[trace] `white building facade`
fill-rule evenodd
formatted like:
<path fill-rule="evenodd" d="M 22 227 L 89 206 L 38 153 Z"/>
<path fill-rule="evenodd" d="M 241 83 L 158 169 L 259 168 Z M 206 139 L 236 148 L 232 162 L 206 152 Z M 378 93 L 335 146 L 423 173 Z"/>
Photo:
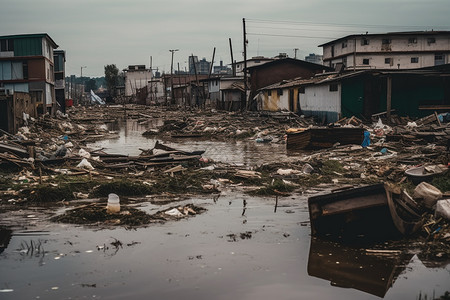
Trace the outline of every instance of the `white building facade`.
<path fill-rule="evenodd" d="M 148 86 L 148 84 L 152 79 L 152 73 L 150 69 L 146 69 L 144 65 L 130 65 L 128 68 L 124 70 L 125 76 L 125 96 L 130 97 L 136 95 L 136 92 L 141 89 Z"/>
<path fill-rule="evenodd" d="M 419 32 L 405 32 L 378 34 L 351 35 L 320 45 L 323 49 L 323 64 L 334 68 L 341 63 L 347 69 L 413 69 L 445 64 L 450 63 L 450 31 L 421 31 Z"/>

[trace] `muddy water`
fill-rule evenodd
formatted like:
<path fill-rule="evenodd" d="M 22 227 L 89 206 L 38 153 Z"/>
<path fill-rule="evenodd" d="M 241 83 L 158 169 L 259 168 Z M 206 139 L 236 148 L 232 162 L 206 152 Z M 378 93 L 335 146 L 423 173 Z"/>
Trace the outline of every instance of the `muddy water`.
<path fill-rule="evenodd" d="M 234 190 L 226 189 L 216 201 L 209 197 L 192 198 L 181 203 L 190 203 L 207 208 L 206 212 L 191 218 L 132 230 L 87 228 L 79 226 L 48 223 L 45 211 L 33 209 L 16 213 L 17 224 L 30 223 L 26 228 L 17 226 L 11 230 L 0 230 L 0 299 L 381 299 L 417 299 L 422 295 L 439 297 L 450 288 L 450 265 L 431 266 L 413 254 L 402 257 L 380 257 L 366 254 L 358 248 L 350 248 L 329 242 L 311 238 L 306 197 L 299 195 L 279 199 L 279 205 L 275 213 L 274 208 L 275 199 L 250 197 Z M 149 204 L 140 208 L 151 213 L 168 207 Z M 0 222 L 0 227 L 7 221 L 4 217 Z"/>
<path fill-rule="evenodd" d="M 180 150 L 188 151 L 205 150 L 203 157 L 217 161 L 237 165 L 253 166 L 262 164 L 266 162 L 283 161 L 289 160 L 294 158 L 287 155 L 285 144 L 279 143 L 258 143 L 252 139 L 241 141 L 235 141 L 231 140 L 226 142 L 212 141 L 207 141 L 196 139 L 188 139 L 181 138 L 175 139 L 163 140 L 164 144 Z M 142 136 L 142 132 L 156 127 L 161 124 L 160 119 L 145 125 L 140 125 L 134 120 L 129 120 L 125 122 L 111 123 L 109 130 L 118 131 L 120 137 L 116 139 L 100 141 L 93 143 L 87 145 L 94 149 L 104 148 L 107 153 L 117 153 L 129 155 L 138 155 L 142 152 L 138 149 L 152 149 L 157 139 L 150 137 Z"/>

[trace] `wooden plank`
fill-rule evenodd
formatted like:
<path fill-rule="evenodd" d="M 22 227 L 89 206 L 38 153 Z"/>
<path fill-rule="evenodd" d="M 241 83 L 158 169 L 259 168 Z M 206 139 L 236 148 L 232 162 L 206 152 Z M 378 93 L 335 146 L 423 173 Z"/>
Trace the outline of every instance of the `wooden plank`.
<path fill-rule="evenodd" d="M 322 206 L 322 212 L 323 216 L 343 213 L 355 210 L 365 209 L 368 208 L 387 205 L 387 197 L 381 193 L 377 195 L 363 196 L 357 197 L 350 199 L 341 200 L 336 202 L 329 203 Z"/>

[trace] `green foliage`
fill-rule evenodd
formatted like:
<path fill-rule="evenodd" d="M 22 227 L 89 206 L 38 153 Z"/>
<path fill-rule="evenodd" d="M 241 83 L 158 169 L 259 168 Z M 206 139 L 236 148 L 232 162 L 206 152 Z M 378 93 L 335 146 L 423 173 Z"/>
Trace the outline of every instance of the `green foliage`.
<path fill-rule="evenodd" d="M 97 88 L 96 81 L 94 79 L 90 79 L 85 82 L 85 92 L 89 92 L 90 90 L 94 91 L 98 89 Z"/>
<path fill-rule="evenodd" d="M 295 187 L 291 185 L 285 184 L 282 180 L 276 179 L 273 183 L 267 186 L 261 188 L 255 191 L 250 192 L 250 194 L 259 195 L 263 195 L 261 196 L 268 195 L 279 195 L 283 193 L 289 193 L 295 190 Z"/>
<path fill-rule="evenodd" d="M 450 191 L 450 173 L 448 170 L 445 175 L 436 176 L 432 181 L 431 184 L 437 188 L 443 193 Z"/>
<path fill-rule="evenodd" d="M 105 76 L 106 86 L 108 90 L 110 95 L 114 97 L 116 92 L 116 87 L 118 86 L 119 80 L 119 70 L 114 63 L 109 65 L 106 65 L 104 68 L 105 72 Z"/>
<path fill-rule="evenodd" d="M 66 201 L 72 200 L 75 198 L 73 194 L 74 190 L 72 188 L 69 184 L 65 184 L 54 187 L 49 185 L 39 185 L 35 187 L 25 189 L 20 193 L 29 200 L 27 201 L 40 202 L 56 202 L 65 200 Z"/>
<path fill-rule="evenodd" d="M 325 161 L 320 169 L 323 175 L 332 175 L 336 173 L 344 173 L 345 171 L 345 170 L 340 162 L 336 160 L 329 160 Z"/>
<path fill-rule="evenodd" d="M 100 184 L 99 186 L 95 188 L 92 194 L 98 197 L 107 197 L 110 193 L 114 193 L 120 196 L 139 196 L 151 194 L 153 193 L 153 189 L 149 186 L 144 184 L 130 181 L 126 180 L 118 180 L 114 181 Z"/>

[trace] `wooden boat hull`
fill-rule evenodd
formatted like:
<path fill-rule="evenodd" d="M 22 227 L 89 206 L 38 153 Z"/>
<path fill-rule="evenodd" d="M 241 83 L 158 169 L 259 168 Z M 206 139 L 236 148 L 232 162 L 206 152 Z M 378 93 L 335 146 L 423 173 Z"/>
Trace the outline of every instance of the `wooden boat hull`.
<path fill-rule="evenodd" d="M 383 184 L 376 184 L 369 186 L 361 187 L 328 194 L 310 197 L 308 203 L 312 235 L 346 235 L 350 236 L 361 235 L 371 235 L 375 237 L 390 237 L 399 233 L 403 235 L 412 235 L 422 228 L 423 220 L 421 216 L 421 211 L 417 204 L 405 191 L 397 190 Z"/>
<path fill-rule="evenodd" d="M 405 191 L 401 191 L 400 193 L 396 193 L 388 187 L 386 187 L 386 193 L 388 201 L 388 204 L 392 219 L 395 226 L 400 233 L 404 235 L 411 235 L 415 233 L 420 230 L 423 224 L 423 219 L 419 213 L 418 214 L 418 209 L 414 207 L 413 200 Z"/>
<path fill-rule="evenodd" d="M 312 235 L 347 235 L 352 236 L 364 234 L 374 235 L 381 235 L 393 228 L 393 225 L 388 207 L 386 194 L 383 183 L 374 185 L 366 186 L 323 195 L 309 197 L 308 202 Z"/>
<path fill-rule="evenodd" d="M 310 128 L 303 131 L 290 133 L 287 134 L 287 149 L 291 150 L 310 149 L 314 149 L 329 148 L 338 142 L 342 145 L 351 144 L 356 144 L 360 145 L 363 141 L 364 137 L 364 129 L 362 128 L 332 127 L 334 128 Z"/>

